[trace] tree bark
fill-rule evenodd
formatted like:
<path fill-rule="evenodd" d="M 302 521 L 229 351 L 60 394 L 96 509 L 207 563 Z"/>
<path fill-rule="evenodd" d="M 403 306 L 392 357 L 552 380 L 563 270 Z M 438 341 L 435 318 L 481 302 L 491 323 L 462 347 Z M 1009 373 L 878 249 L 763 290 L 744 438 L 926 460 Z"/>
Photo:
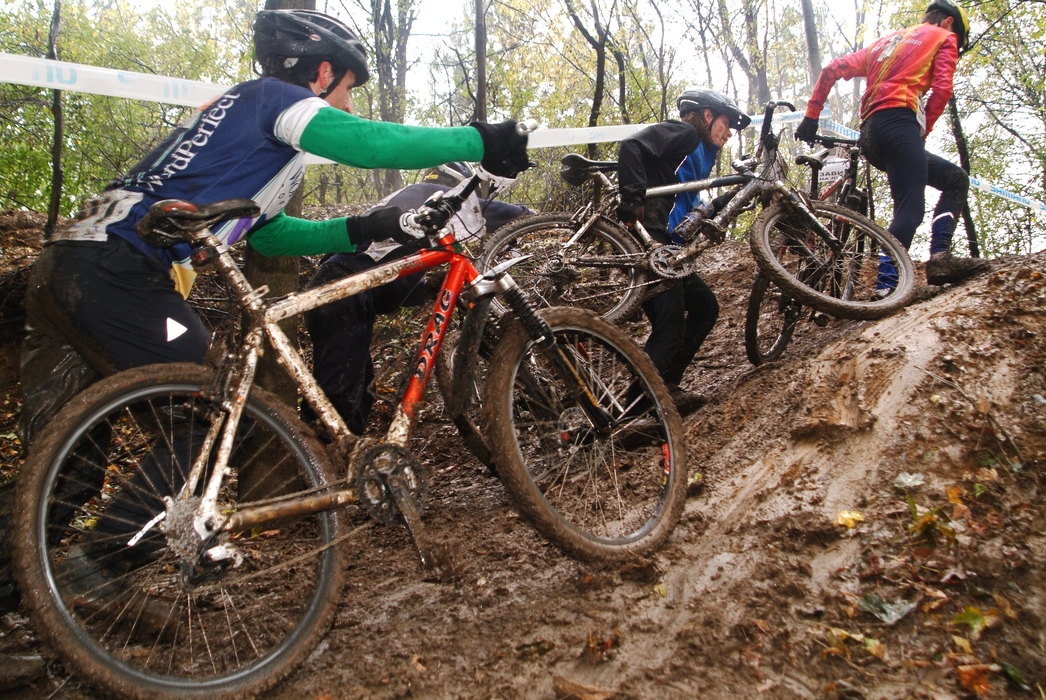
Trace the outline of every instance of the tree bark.
<path fill-rule="evenodd" d="M 822 69 L 821 57 L 819 47 L 818 37 L 812 0 L 802 0 L 802 8 L 810 78 L 810 89 L 814 85 Z"/>
<path fill-rule="evenodd" d="M 954 93 L 949 101 L 948 106 L 951 128 L 958 152 L 961 167 L 969 175 L 971 168 L 971 160 L 969 152 L 969 146 L 961 122 Z M 962 216 L 968 242 L 971 257 L 980 257 L 979 245 L 974 222 L 969 207 L 968 198 L 963 205 Z"/>
<path fill-rule="evenodd" d="M 50 237 L 56 229 L 59 215 L 64 183 L 64 172 L 62 160 L 64 136 L 64 121 L 62 91 L 53 90 L 52 110 L 54 122 L 54 131 L 52 149 L 52 173 L 51 192 L 48 211 L 48 215 L 44 230 L 45 237 Z M 61 0 L 55 0 L 48 42 L 48 49 L 47 58 L 57 61 L 57 41 L 61 26 Z"/>

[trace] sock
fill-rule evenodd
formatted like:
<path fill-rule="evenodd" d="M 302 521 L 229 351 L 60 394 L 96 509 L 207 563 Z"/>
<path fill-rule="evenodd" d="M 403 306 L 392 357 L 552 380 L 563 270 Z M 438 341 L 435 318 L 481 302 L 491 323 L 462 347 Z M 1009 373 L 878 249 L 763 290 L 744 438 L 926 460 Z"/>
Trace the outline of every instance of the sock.
<path fill-rule="evenodd" d="M 954 214 L 950 212 L 946 212 L 934 217 L 931 223 L 931 237 L 930 252 L 931 256 L 938 253 L 949 252 L 951 247 L 951 242 L 956 225 L 956 220 Z"/>

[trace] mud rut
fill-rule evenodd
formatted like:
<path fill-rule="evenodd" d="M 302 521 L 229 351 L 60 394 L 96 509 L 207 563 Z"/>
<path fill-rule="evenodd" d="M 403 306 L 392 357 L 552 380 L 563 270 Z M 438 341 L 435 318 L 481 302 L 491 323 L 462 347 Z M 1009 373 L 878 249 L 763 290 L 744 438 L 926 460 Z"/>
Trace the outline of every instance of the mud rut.
<path fill-rule="evenodd" d="M 404 531 L 369 524 L 358 514 L 345 599 L 328 636 L 300 669 L 266 698 L 674 698 L 967 697 L 1046 688 L 1046 602 L 1044 594 L 1046 547 L 1041 474 L 1046 462 L 1046 349 L 1043 345 L 1046 255 L 1000 260 L 990 273 L 878 322 L 833 321 L 825 330 L 804 322 L 781 361 L 753 370 L 743 355 L 743 314 L 754 269 L 745 244 L 729 243 L 702 258 L 703 275 L 719 296 L 722 316 L 683 385 L 711 400 L 685 421 L 692 455 L 690 497 L 678 530 L 656 557 L 609 569 L 592 568 L 562 555 L 517 515 L 499 485 L 464 449 L 435 395 L 416 433 L 415 450 L 429 471 L 431 491 L 425 518 L 434 535 L 456 541 L 464 560 L 465 577 L 453 584 L 426 581 Z M 47 677 L 11 697 L 95 697 L 53 661 Z M 33 646 L 24 618 L 9 614 L 4 638 Z M 841 511 L 856 511 L 863 520 L 851 528 L 835 523 Z M 892 484 L 903 471 L 923 481 L 903 491 Z"/>

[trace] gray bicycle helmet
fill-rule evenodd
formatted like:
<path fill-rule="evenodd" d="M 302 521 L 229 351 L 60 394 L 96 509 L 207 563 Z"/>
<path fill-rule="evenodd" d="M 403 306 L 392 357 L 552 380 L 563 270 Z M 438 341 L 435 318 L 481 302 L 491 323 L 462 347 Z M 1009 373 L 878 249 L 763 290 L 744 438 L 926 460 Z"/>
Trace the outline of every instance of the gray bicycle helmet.
<path fill-rule="evenodd" d="M 677 99 L 677 106 L 679 110 L 680 116 L 693 111 L 699 111 L 706 108 L 711 110 L 715 118 L 723 114 L 727 115 L 731 128 L 741 130 L 747 127 L 751 121 L 750 117 L 740 110 L 736 103 L 724 95 L 715 91 L 706 89 L 694 89 L 683 92 Z"/>
<path fill-rule="evenodd" d="M 457 161 L 440 165 L 428 171 L 423 180 L 453 187 L 474 174 L 474 170 L 468 163 Z"/>
<path fill-rule="evenodd" d="M 322 13 L 306 10 L 264 10 L 257 14 L 254 29 L 255 59 L 262 63 L 274 56 L 290 59 L 309 57 L 324 58 L 341 67 L 352 71 L 355 75 L 355 87 L 367 82 L 369 75 L 368 61 L 364 47 L 353 32 L 341 21 Z"/>

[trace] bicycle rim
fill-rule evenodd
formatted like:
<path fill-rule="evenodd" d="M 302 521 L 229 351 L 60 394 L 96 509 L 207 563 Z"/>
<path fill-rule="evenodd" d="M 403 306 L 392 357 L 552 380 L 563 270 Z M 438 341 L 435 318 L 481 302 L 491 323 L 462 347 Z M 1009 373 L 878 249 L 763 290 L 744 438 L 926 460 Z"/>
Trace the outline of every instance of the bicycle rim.
<path fill-rule="evenodd" d="M 611 430 L 599 431 L 593 424 L 547 354 L 539 351 L 518 327 L 505 337 L 494 356 L 485 399 L 488 423 L 500 476 L 517 504 L 546 537 L 573 554 L 588 560 L 617 560 L 649 552 L 664 542 L 677 522 L 685 500 L 686 458 L 681 420 L 662 381 L 647 356 L 622 331 L 592 313 L 574 309 L 551 309 L 542 312 L 575 372 L 615 424 Z"/>
<path fill-rule="evenodd" d="M 639 248 L 627 232 L 603 221 L 597 221 L 579 238 L 568 245 L 579 227 L 565 213 L 528 217 L 504 226 L 486 241 L 480 255 L 479 269 L 485 270 L 511 259 L 525 255 L 532 256 L 509 269 L 512 277 L 538 307 L 567 306 L 589 309 L 615 322 L 630 316 L 641 302 L 647 282 Z M 575 257 L 621 261 L 614 265 L 602 265 L 565 262 L 564 257 Z M 492 307 L 497 315 L 505 314 L 506 308 L 495 299 Z"/>
<path fill-rule="evenodd" d="M 783 289 L 807 305 L 840 318 L 865 319 L 880 318 L 908 304 L 914 285 L 914 268 L 904 248 L 892 235 L 862 215 L 834 204 L 820 202 L 812 205 L 812 212 L 839 244 L 839 250 L 834 251 L 810 227 L 806 218 L 789 205 L 778 203 L 765 210 L 754 224 L 750 243 L 753 254 L 761 270 Z M 877 296 L 877 287 L 881 286 L 881 260 L 892 269 L 889 294 L 884 297 Z"/>
<path fill-rule="evenodd" d="M 747 356 L 752 364 L 757 366 L 761 364 L 779 359 L 790 342 L 802 312 L 802 305 L 782 290 L 767 277 L 761 273 L 757 273 L 750 296 L 746 314 L 745 331 L 745 343 Z"/>
<path fill-rule="evenodd" d="M 340 596 L 345 569 L 336 542 L 340 533 L 337 513 L 331 512 L 282 520 L 222 539 L 245 555 L 240 566 L 219 565 L 183 554 L 187 547 L 198 549 L 170 509 L 166 521 L 153 520 L 165 510 L 162 499 L 179 492 L 209 424 L 212 407 L 200 389 L 209 386 L 210 373 L 201 367 L 167 365 L 135 369 L 101 382 L 70 404 L 54 421 L 60 431 L 38 446 L 19 496 L 25 544 L 21 548 L 22 586 L 42 631 L 77 671 L 113 693 L 128 697 L 236 697 L 258 693 L 281 679 L 311 650 L 328 627 Z M 270 396 L 254 391 L 244 411 L 230 463 L 232 471 L 219 497 L 223 513 L 251 501 L 321 487 L 328 482 L 327 467 L 314 438 L 303 437 L 298 419 Z"/>

